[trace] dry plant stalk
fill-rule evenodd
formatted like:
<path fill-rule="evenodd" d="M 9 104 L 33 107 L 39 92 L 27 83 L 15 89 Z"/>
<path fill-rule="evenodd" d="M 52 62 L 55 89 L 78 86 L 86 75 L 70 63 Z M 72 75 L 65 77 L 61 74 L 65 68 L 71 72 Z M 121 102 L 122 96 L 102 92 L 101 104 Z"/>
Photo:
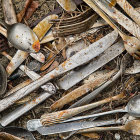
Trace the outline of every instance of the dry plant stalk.
<path fill-rule="evenodd" d="M 62 108 L 65 104 L 67 104 L 76 99 L 82 96 L 88 92 L 95 89 L 96 88 L 103 84 L 106 80 L 110 78 L 111 76 L 116 70 L 112 70 L 114 71 L 109 72 L 105 74 L 105 73 L 99 75 L 97 78 L 93 77 L 91 79 L 81 86 L 72 91 L 66 95 L 64 96 L 53 104 L 51 106 L 51 110 L 54 110 L 58 108 Z"/>
<path fill-rule="evenodd" d="M 108 102 L 116 100 L 123 99 L 125 97 L 124 93 L 121 93 L 121 94 L 111 97 L 107 98 L 97 102 L 90 104 L 79 107 L 74 108 L 61 111 L 51 113 L 42 115 L 40 119 L 40 120 L 42 124 L 43 125 L 45 126 L 61 122 L 63 120 L 67 120 L 65 119 L 71 118 L 71 117 L 83 112 L 88 110 L 91 109 L 92 109 L 102 104 L 108 103 Z"/>

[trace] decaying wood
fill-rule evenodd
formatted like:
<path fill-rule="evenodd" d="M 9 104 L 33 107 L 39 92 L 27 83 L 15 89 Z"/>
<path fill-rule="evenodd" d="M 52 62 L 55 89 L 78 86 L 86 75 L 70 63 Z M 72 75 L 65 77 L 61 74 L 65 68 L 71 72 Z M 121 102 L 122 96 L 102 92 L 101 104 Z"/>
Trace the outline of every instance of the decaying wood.
<path fill-rule="evenodd" d="M 114 70 L 108 73 L 104 73 L 104 72 L 100 74 L 96 77 L 93 77 L 84 84 L 81 86 L 77 88 L 71 92 L 61 98 L 53 104 L 51 105 L 51 109 L 54 110 L 54 109 L 63 107 L 64 105 L 69 103 L 74 100 L 82 96 L 88 92 L 93 90 L 102 84 L 108 79 L 110 78 L 110 76 L 117 70 Z"/>

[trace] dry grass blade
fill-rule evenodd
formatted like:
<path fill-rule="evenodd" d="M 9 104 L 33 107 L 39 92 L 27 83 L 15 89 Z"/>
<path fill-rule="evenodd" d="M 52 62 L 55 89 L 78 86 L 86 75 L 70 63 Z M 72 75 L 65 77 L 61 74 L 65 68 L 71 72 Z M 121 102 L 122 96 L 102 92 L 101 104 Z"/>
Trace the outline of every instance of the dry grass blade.
<path fill-rule="evenodd" d="M 55 112 L 48 114 L 46 114 L 42 115 L 40 120 L 42 124 L 43 125 L 45 126 L 61 122 L 61 121 L 72 117 L 73 116 L 85 111 L 90 110 L 88 109 L 92 109 L 102 104 L 107 103 L 111 101 L 122 99 L 125 97 L 124 93 L 122 93 L 113 97 L 110 97 L 100 101 L 94 103 L 79 107 L 66 110 Z"/>

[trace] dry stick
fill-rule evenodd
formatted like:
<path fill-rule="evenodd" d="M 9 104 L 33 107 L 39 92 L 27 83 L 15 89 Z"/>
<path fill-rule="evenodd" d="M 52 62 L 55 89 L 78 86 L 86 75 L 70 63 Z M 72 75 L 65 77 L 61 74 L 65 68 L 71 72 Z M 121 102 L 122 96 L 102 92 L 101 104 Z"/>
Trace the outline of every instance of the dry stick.
<path fill-rule="evenodd" d="M 105 73 L 98 77 L 97 78 L 93 77 L 85 84 L 84 84 L 81 86 L 72 91 L 66 95 L 64 96 L 53 104 L 51 105 L 51 109 L 53 110 L 57 108 L 61 108 L 66 104 L 67 104 L 76 99 L 82 96 L 88 92 L 95 89 L 96 88 L 103 84 L 106 80 L 110 78 L 111 76 L 116 70 L 112 70 L 114 71 L 109 72 L 105 74 Z"/>
<path fill-rule="evenodd" d="M 79 107 L 65 110 L 51 113 L 50 114 L 46 114 L 42 115 L 40 120 L 42 124 L 46 126 L 47 125 L 48 125 L 61 122 L 63 120 L 67 119 L 80 113 L 94 108 L 102 104 L 107 103 L 111 101 L 112 101 L 124 98 L 125 97 L 124 93 L 121 93 L 121 94 L 111 97 L 108 98 L 94 103 Z"/>

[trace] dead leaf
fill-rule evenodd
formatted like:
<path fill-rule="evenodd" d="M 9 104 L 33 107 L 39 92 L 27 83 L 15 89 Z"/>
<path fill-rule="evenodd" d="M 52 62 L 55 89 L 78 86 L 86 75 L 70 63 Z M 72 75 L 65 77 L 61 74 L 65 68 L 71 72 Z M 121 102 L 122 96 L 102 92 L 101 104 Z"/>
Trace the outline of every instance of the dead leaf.
<path fill-rule="evenodd" d="M 33 1 L 34 0 L 26 0 L 24 7 L 20 12 L 19 14 L 18 12 L 17 18 L 18 22 L 21 22 L 29 6 Z"/>
<path fill-rule="evenodd" d="M 54 61 L 51 66 L 50 66 L 46 72 L 47 73 L 48 73 L 53 70 L 60 65 L 59 64 L 57 61 Z"/>
<path fill-rule="evenodd" d="M 51 51 L 46 61 L 49 61 L 49 62 L 43 65 L 40 69 L 41 71 L 44 71 L 45 69 L 49 68 L 49 66 L 54 62 L 55 58 L 52 59 L 52 58 L 54 55 Z M 50 59 L 51 61 L 49 61 Z M 51 59 L 52 59 L 52 60 Z"/>
<path fill-rule="evenodd" d="M 38 7 L 39 5 L 37 1 L 33 1 L 27 10 L 25 17 L 25 20 L 27 20 L 31 17 L 34 12 Z"/>

